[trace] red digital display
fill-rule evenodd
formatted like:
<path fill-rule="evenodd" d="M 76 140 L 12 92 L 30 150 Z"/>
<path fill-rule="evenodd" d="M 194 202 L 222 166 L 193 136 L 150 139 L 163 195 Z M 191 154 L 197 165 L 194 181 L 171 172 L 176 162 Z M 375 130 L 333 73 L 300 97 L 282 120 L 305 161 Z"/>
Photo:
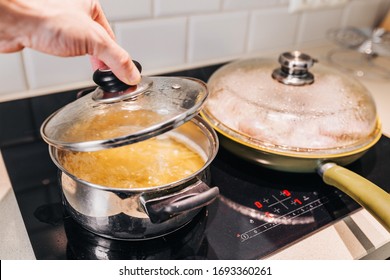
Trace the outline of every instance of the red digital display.
<path fill-rule="evenodd" d="M 256 207 L 260 209 L 261 208 L 264 206 L 258 201 L 257 201 L 254 203 Z"/>
<path fill-rule="evenodd" d="M 295 202 L 301 205 L 302 203 L 299 199 L 295 198 L 294 201 Z"/>
<path fill-rule="evenodd" d="M 288 190 L 283 190 L 282 193 L 286 196 L 288 197 L 292 195 L 291 194 Z"/>

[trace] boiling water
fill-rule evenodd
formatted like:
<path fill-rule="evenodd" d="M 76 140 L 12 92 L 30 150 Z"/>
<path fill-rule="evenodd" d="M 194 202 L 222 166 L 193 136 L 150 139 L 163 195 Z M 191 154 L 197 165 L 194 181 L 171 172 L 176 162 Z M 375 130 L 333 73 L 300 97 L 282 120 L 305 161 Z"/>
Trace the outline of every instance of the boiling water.
<path fill-rule="evenodd" d="M 141 142 L 117 148 L 93 152 L 65 152 L 60 155 L 60 162 L 67 171 L 79 178 L 92 183 L 108 187 L 119 188 L 143 188 L 163 185 L 178 181 L 189 176 L 202 168 L 206 162 L 205 157 L 194 144 L 189 144 L 180 137 L 175 137 L 175 133 L 160 136 Z"/>

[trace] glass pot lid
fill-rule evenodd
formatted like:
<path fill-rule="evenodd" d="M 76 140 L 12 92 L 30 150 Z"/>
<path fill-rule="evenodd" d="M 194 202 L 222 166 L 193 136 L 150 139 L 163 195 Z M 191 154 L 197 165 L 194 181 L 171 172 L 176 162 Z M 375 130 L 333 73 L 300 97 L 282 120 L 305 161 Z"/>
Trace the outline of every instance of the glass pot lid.
<path fill-rule="evenodd" d="M 283 53 L 279 58 L 279 66 L 277 60 L 259 59 L 249 59 L 232 62 L 218 69 L 210 78 L 208 84 L 210 95 L 201 114 L 214 126 L 217 131 L 230 138 L 245 145 L 258 149 L 284 154 L 317 155 L 337 154 L 354 150 L 360 148 L 377 139 L 380 132 L 380 124 L 377 116 L 375 104 L 372 97 L 366 88 L 356 80 L 349 77 L 331 68 L 321 65 L 309 56 L 299 51 Z"/>
<path fill-rule="evenodd" d="M 128 86 L 115 77 L 110 70 L 97 70 L 94 75 L 94 80 L 99 86 L 96 90 L 78 99 L 62 108 L 47 118 L 41 127 L 41 135 L 46 142 L 58 148 L 76 151 L 95 151 L 120 146 L 137 142 L 153 137 L 172 129 L 186 122 L 198 113 L 208 94 L 206 85 L 201 81 L 189 78 L 169 77 L 142 77 L 140 84 L 133 86 Z"/>

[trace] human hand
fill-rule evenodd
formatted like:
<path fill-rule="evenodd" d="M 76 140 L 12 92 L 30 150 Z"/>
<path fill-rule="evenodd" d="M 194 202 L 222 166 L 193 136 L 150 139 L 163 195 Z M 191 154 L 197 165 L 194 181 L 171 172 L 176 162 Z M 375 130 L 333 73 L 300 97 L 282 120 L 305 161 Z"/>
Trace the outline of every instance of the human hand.
<path fill-rule="evenodd" d="M 14 52 L 19 51 L 26 47 L 52 55 L 66 57 L 86 55 L 90 55 L 93 68 L 110 68 L 117 77 L 125 83 L 133 85 L 140 82 L 140 74 L 128 53 L 115 42 L 114 34 L 103 12 L 98 0 L 68 0 L 64 1 L 54 0 L 0 0 L 0 52 Z"/>

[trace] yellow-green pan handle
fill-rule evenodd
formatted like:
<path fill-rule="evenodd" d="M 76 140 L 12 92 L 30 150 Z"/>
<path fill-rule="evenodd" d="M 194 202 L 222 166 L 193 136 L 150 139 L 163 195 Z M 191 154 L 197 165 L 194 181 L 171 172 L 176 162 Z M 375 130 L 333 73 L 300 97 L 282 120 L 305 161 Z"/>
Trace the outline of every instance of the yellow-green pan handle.
<path fill-rule="evenodd" d="M 322 171 L 321 174 L 325 183 L 334 186 L 348 195 L 352 198 L 369 212 L 390 232 L 390 194 L 385 191 L 373 183 L 359 175 L 345 168 L 333 163 L 326 163 L 321 167 Z"/>

